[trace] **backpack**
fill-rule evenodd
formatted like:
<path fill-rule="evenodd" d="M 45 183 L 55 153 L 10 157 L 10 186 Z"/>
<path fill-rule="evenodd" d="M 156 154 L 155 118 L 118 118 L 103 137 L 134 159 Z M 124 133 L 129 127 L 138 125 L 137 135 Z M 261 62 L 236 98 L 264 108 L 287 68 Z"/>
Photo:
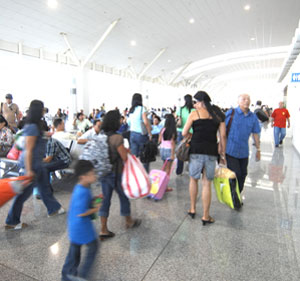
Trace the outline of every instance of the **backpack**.
<path fill-rule="evenodd" d="M 157 145 L 152 141 L 148 141 L 148 142 L 144 144 L 143 148 L 140 154 L 140 159 L 142 163 L 147 163 L 156 161 L 156 156 L 158 152 Z"/>
<path fill-rule="evenodd" d="M 265 122 L 269 120 L 269 118 L 266 114 L 262 109 L 256 109 L 254 112 L 259 120 L 262 122 Z"/>
<path fill-rule="evenodd" d="M 91 161 L 94 166 L 95 169 L 100 177 L 102 177 L 106 175 L 110 172 L 112 171 L 112 167 L 113 167 L 111 163 L 110 156 L 108 140 L 108 136 L 105 134 L 101 132 L 98 136 L 95 137 L 90 140 L 84 145 L 83 152 L 79 157 L 79 159 L 83 160 L 87 160 Z"/>

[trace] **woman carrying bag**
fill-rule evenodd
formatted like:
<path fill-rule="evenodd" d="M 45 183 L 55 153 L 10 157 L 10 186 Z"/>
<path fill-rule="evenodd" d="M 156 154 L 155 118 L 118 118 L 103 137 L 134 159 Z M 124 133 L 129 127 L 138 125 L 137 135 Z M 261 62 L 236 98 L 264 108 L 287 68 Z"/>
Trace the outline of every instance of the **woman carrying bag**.
<path fill-rule="evenodd" d="M 184 96 L 185 103 L 184 106 L 179 108 L 176 113 L 177 117 L 177 145 L 178 143 L 179 145 L 183 138 L 182 132 L 187 120 L 189 115 L 194 109 L 192 98 L 192 96 L 188 94 Z M 176 174 L 178 175 L 182 175 L 184 166 L 184 162 L 178 159 L 177 163 Z"/>
<path fill-rule="evenodd" d="M 104 118 L 101 129 L 108 137 L 108 141 L 111 163 L 113 167 L 110 173 L 100 178 L 100 182 L 102 187 L 103 197 L 104 197 L 102 203 L 99 213 L 101 225 L 100 235 L 99 236 L 100 240 L 104 240 L 116 236 L 113 232 L 109 231 L 107 224 L 111 202 L 112 194 L 115 189 L 120 199 L 120 212 L 121 216 L 125 217 L 126 228 L 138 227 L 142 221 L 137 219 L 132 219 L 131 215 L 130 202 L 124 193 L 121 184 L 121 180 L 123 168 L 123 164 L 127 159 L 128 149 L 124 148 L 123 136 L 117 133 L 121 124 L 121 116 L 118 110 L 112 110 L 107 113 Z"/>
<path fill-rule="evenodd" d="M 202 219 L 203 225 L 207 224 L 214 223 L 214 220 L 209 213 L 211 201 L 211 182 L 214 178 L 216 163 L 219 152 L 218 151 L 217 134 L 219 131 L 220 137 L 220 163 L 225 165 L 226 137 L 225 115 L 221 111 L 219 107 L 211 104 L 211 100 L 207 93 L 199 90 L 194 96 L 195 106 L 194 104 L 196 110 L 190 114 L 182 132 L 184 137 L 188 137 L 190 128 L 193 128 L 193 134 L 190 143 L 190 151 L 189 166 L 190 182 L 189 186 L 190 198 L 190 209 L 188 213 L 193 219 L 196 214 L 196 203 L 198 192 L 198 182 L 203 172 L 202 179 L 202 196 L 203 212 Z"/>
<path fill-rule="evenodd" d="M 142 94 L 137 93 L 132 96 L 132 105 L 129 112 L 128 124 L 130 128 L 130 147 L 132 154 L 136 156 L 136 157 L 140 157 L 141 152 L 143 148 L 144 144 L 146 144 L 149 139 L 151 140 L 152 138 L 151 130 L 151 126 L 147 118 L 147 114 L 145 109 L 142 103 Z M 144 166 L 147 172 L 149 172 L 149 163 L 143 163 Z"/>

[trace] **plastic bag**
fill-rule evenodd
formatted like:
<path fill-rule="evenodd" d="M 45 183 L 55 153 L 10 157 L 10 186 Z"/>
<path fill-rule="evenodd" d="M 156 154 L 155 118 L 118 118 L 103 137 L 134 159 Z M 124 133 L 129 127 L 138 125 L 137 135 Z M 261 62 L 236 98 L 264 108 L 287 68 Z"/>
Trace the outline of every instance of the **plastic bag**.
<path fill-rule="evenodd" d="M 242 204 L 239 189 L 238 182 L 237 180 L 234 172 L 225 167 L 218 167 L 215 172 L 214 183 L 215 188 L 218 200 L 222 203 L 227 205 L 231 208 L 236 210 L 240 209 Z"/>
<path fill-rule="evenodd" d="M 123 169 L 122 180 L 122 186 L 125 194 L 128 198 L 132 199 L 136 199 L 144 197 L 148 195 L 150 191 L 151 185 L 149 177 L 146 171 L 141 163 L 134 155 L 128 154 L 128 157 Z"/>

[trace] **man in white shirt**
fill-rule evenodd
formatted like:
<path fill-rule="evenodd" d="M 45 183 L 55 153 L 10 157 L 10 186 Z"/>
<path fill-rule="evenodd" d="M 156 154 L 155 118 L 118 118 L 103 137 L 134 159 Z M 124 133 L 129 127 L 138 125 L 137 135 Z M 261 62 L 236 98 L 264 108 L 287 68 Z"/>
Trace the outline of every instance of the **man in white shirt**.
<path fill-rule="evenodd" d="M 84 114 L 80 112 L 80 113 L 77 114 L 77 118 L 73 121 L 73 126 L 77 128 L 80 133 L 84 133 L 94 125 L 89 121 L 89 120 L 85 118 Z"/>
<path fill-rule="evenodd" d="M 55 120 L 54 118 L 53 124 L 55 131 L 53 135 L 52 134 L 52 138 L 54 138 L 62 142 L 65 140 L 76 140 L 76 136 L 73 134 L 66 132 L 65 131 L 65 123 L 63 119 L 61 118 L 56 118 Z"/>
<path fill-rule="evenodd" d="M 94 121 L 94 125 L 93 128 L 92 128 L 86 132 L 78 139 L 77 143 L 80 144 L 84 144 L 88 142 L 91 139 L 99 134 L 101 130 L 101 125 L 102 123 L 100 119 Z"/>

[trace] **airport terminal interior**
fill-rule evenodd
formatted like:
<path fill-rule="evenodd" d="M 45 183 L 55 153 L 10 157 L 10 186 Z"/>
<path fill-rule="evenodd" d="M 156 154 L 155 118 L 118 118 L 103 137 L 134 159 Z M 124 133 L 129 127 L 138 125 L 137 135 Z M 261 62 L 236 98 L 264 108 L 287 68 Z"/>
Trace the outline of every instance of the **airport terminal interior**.
<path fill-rule="evenodd" d="M 300 208 L 298 200 L 300 187 L 300 0 L 276 1 L 268 0 L 106 0 L 0 0 L 0 147 L 0 281 L 46 281 L 69 280 L 114 281 L 264 281 L 271 280 L 300 281 Z M 63 275 L 70 247 L 71 201 L 78 187 L 74 172 L 86 145 L 79 141 L 91 130 L 96 133 L 97 124 L 113 125 L 108 120 L 112 109 L 124 116 L 123 127 L 124 146 L 120 144 L 116 153 L 123 159 L 119 148 L 129 148 L 133 155 L 136 148 L 132 137 L 161 135 L 162 140 L 155 161 L 150 161 L 150 169 L 139 168 L 148 182 L 148 189 L 155 184 L 150 171 L 163 169 L 165 151 L 170 153 L 167 162 L 173 165 L 169 173 L 167 188 L 160 201 L 146 196 L 129 200 L 133 222 L 130 226 L 120 214 L 121 200 L 114 191 L 109 211 L 108 228 L 110 232 L 103 238 L 103 213 L 92 220 L 99 245 L 96 257 L 89 259 L 86 245 L 82 246 L 79 270 Z M 222 135 L 226 141 L 225 130 L 218 129 L 218 147 L 219 161 L 230 166 L 230 149 L 243 143 L 248 157 L 247 175 L 239 200 L 243 206 L 236 207 L 221 203 L 217 195 L 217 181 L 211 181 L 210 217 L 204 219 L 202 191 L 205 183 L 200 180 L 195 215 L 191 215 L 191 184 L 193 180 L 191 155 L 187 162 L 180 162 L 172 150 L 181 145 L 181 139 L 175 138 L 166 149 L 165 132 L 171 131 L 168 120 L 174 120 L 175 135 L 179 138 L 189 123 L 181 114 L 187 106 L 187 95 L 198 114 L 204 111 L 213 119 L 205 99 L 198 98 L 199 91 L 208 93 L 211 103 L 219 107 L 224 114 L 228 131 L 227 148 L 222 146 Z M 7 181 L 28 173 L 29 141 L 33 138 L 47 139 L 26 133 L 32 124 L 27 119 L 25 127 L 19 127 L 19 120 L 32 114 L 32 100 L 40 100 L 49 111 L 42 117 L 49 131 L 44 133 L 48 140 L 54 138 L 55 119 L 64 120 L 64 133 L 71 137 L 62 143 L 71 158 L 69 166 L 49 173 L 49 185 L 40 185 L 32 191 L 24 204 L 20 219 L 10 224 L 8 218 L 19 197 L 32 188 L 32 184 L 6 202 L 4 198 Z M 21 156 L 13 159 L 1 154 L 6 146 L 3 140 L 3 129 L 12 130 L 14 142 L 10 148 L 16 148 Z M 45 206 L 46 194 L 37 192 L 47 189 L 64 208 L 50 214 Z M 140 92 L 144 109 L 137 118 L 140 132 L 135 130 L 133 96 Z M 103 181 L 96 181 L 90 188 L 92 196 L 106 193 Z M 260 128 L 260 133 L 247 123 L 237 123 L 239 110 Z M 81 132 L 79 118 L 81 113 L 92 122 Z M 284 125 L 278 127 L 276 112 L 284 112 Z M 18 107 L 12 125 L 6 114 L 12 115 L 14 108 L 11 102 Z M 19 131 L 25 132 L 23 147 L 18 146 Z M 246 97 L 248 103 L 244 113 L 240 97 Z M 279 129 L 287 133 L 283 139 L 278 139 L 277 133 Z M 209 169 L 207 165 L 199 173 L 205 178 Z M 250 134 L 242 139 L 236 136 L 248 130 Z M 263 121 L 257 112 L 258 108 L 268 119 Z M 126 178 L 124 169 L 122 178 L 124 191 Z M 83 269 L 84 261 L 87 269 L 91 265 L 86 276 Z M 184 163 L 183 169 L 178 173 L 179 163 Z M 143 133 L 143 122 L 148 132 Z M 117 182 L 112 180 L 116 192 Z M 84 235 L 86 229 L 78 231 Z"/>

